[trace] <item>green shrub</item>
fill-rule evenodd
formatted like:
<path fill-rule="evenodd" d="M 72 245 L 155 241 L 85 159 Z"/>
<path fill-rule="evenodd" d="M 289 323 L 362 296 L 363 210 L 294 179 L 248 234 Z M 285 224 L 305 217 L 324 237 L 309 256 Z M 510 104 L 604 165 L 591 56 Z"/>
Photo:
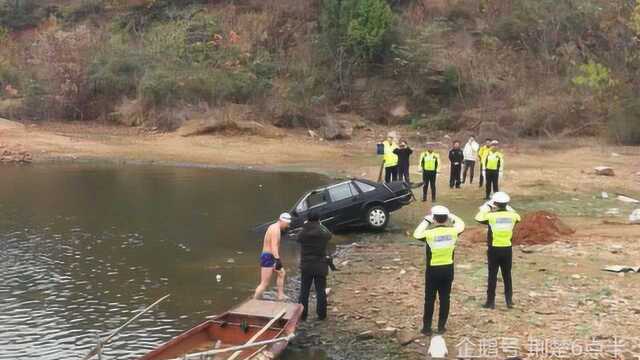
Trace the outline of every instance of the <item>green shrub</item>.
<path fill-rule="evenodd" d="M 613 79 L 608 68 L 603 65 L 590 60 L 587 64 L 583 64 L 579 66 L 579 74 L 572 79 L 572 83 L 576 86 L 585 88 L 599 93 L 615 85 L 616 82 Z"/>
<path fill-rule="evenodd" d="M 326 45 L 332 52 L 348 51 L 350 56 L 362 61 L 367 62 L 380 58 L 390 47 L 388 39 L 391 30 L 393 19 L 393 14 L 389 5 L 383 0 L 324 0 L 322 4 L 320 20 L 321 31 Z"/>
<path fill-rule="evenodd" d="M 151 71 L 147 71 L 141 80 L 139 87 L 140 98 L 141 98 L 145 106 L 149 107 L 154 106 L 169 106 L 173 105 L 179 100 L 177 96 L 178 90 L 178 78 L 175 72 L 156 70 Z"/>
<path fill-rule="evenodd" d="M 424 128 L 430 130 L 452 131 L 457 129 L 457 123 L 452 114 L 449 110 L 444 109 L 435 115 L 428 117 L 422 117 L 418 119 L 411 119 L 411 123 L 414 128 Z"/>
<path fill-rule="evenodd" d="M 94 96 L 102 97 L 116 101 L 120 99 L 124 96 L 132 96 L 136 93 L 138 84 L 145 71 L 145 63 L 141 53 L 133 48 L 113 48 L 109 47 L 100 53 L 100 54 L 89 67 L 89 82 L 91 87 L 91 91 Z"/>
<path fill-rule="evenodd" d="M 383 0 L 358 0 L 354 9 L 352 18 L 347 29 L 347 38 L 348 44 L 356 57 L 368 62 L 381 58 L 390 46 L 388 39 L 392 25 L 393 15 L 389 5 Z"/>
<path fill-rule="evenodd" d="M 461 86 L 461 80 L 459 76 L 459 72 L 457 68 L 453 65 L 449 65 L 445 68 L 439 88 L 440 95 L 445 99 L 449 99 L 455 97 L 458 92 Z"/>
<path fill-rule="evenodd" d="M 219 69 L 213 70 L 204 68 L 196 69 L 180 70 L 165 68 L 157 68 L 152 71 L 147 71 L 140 84 L 140 96 L 145 106 L 166 107 L 181 103 L 197 104 L 201 102 L 218 105 L 226 101 L 238 103 L 247 103 L 252 97 L 263 93 L 268 87 L 260 83 L 255 75 L 247 71 L 236 71 L 232 72 Z"/>
<path fill-rule="evenodd" d="M 64 16 L 64 20 L 69 23 L 76 23 L 81 21 L 87 18 L 92 17 L 99 16 L 105 13 L 106 9 L 105 5 L 104 0 L 81 0 L 81 2 L 73 6 L 66 10 Z"/>
<path fill-rule="evenodd" d="M 40 0 L 0 0 L 0 26 L 2 26 L 12 30 L 21 30 L 36 26 L 53 11 L 55 11 L 55 8 L 47 8 L 43 7 Z"/>
<path fill-rule="evenodd" d="M 117 28 L 133 34 L 138 34 L 143 32 L 157 23 L 164 21 L 187 20 L 193 17 L 201 9 L 194 5 L 205 4 L 208 0 L 154 0 L 140 5 L 128 6 L 127 10 L 123 15 L 116 17 L 114 24 Z"/>
<path fill-rule="evenodd" d="M 17 68 L 7 62 L 0 61 L 0 96 L 3 96 L 6 88 L 9 85 L 16 89 L 21 89 L 21 81 L 20 74 Z"/>
<path fill-rule="evenodd" d="M 597 16 L 601 8 L 592 0 L 538 0 L 534 1 L 524 0 L 514 0 L 512 6 L 512 12 L 508 14 L 502 14 L 497 21 L 494 30 L 494 35 L 501 40 L 537 52 L 541 52 L 548 55 L 558 46 L 567 42 L 576 40 L 581 37 L 587 32 L 598 26 Z"/>
<path fill-rule="evenodd" d="M 449 104 L 458 94 L 459 90 L 463 90 L 462 81 L 459 75 L 459 70 L 453 65 L 446 66 L 443 70 L 435 69 L 431 61 L 438 49 L 432 45 L 441 34 L 450 30 L 449 22 L 433 22 L 420 29 L 411 29 L 403 36 L 404 42 L 392 46 L 393 64 L 393 72 L 396 78 L 400 79 L 405 86 L 404 91 L 409 98 L 412 111 L 423 113 L 431 113 Z"/>
<path fill-rule="evenodd" d="M 48 118 L 48 114 L 51 109 L 49 107 L 50 103 L 47 99 L 46 89 L 44 85 L 38 81 L 31 79 L 26 84 L 24 91 L 24 108 L 25 114 L 35 120 L 40 120 Z"/>
<path fill-rule="evenodd" d="M 636 145 L 640 144 L 640 102 L 634 94 L 632 94 L 614 108 L 614 110 L 608 120 L 608 130 L 609 134 L 613 140 L 622 144 L 631 145 Z"/>

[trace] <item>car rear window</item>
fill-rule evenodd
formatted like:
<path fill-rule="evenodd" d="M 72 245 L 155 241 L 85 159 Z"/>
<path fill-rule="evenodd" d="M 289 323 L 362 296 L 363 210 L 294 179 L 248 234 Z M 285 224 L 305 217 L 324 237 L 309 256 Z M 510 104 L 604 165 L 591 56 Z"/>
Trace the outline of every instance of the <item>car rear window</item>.
<path fill-rule="evenodd" d="M 335 202 L 349 198 L 353 196 L 352 191 L 352 187 L 351 189 L 350 183 L 346 183 L 330 188 L 329 190 L 329 194 L 333 202 Z"/>
<path fill-rule="evenodd" d="M 375 187 L 368 184 L 364 183 L 360 181 L 356 181 L 357 184 L 361 191 L 364 193 L 368 192 L 373 191 L 376 189 Z"/>

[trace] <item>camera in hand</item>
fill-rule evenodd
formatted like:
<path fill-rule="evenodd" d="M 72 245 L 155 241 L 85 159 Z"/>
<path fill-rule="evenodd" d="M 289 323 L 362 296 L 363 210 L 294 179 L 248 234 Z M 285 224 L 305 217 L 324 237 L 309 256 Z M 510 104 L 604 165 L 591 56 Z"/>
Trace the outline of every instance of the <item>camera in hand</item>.
<path fill-rule="evenodd" d="M 335 265 L 333 261 L 333 257 L 327 255 L 325 259 L 329 267 L 332 271 L 339 271 Z"/>

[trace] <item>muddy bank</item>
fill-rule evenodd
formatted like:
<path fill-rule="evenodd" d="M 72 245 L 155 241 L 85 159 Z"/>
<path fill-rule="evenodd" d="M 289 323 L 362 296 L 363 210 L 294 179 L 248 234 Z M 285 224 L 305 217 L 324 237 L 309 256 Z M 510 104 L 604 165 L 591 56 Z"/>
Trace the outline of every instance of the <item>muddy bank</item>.
<path fill-rule="evenodd" d="M 480 308 L 485 299 L 486 279 L 485 246 L 471 241 L 464 233 L 456 253 L 456 269 L 448 331 L 445 337 L 451 353 L 456 354 L 456 345 L 468 340 L 475 344 L 493 339 L 511 338 L 520 356 L 530 355 L 529 338 L 568 341 L 585 341 L 594 338 L 609 346 L 615 337 L 630 340 L 624 348 L 627 356 L 640 352 L 640 346 L 629 338 L 640 320 L 640 308 L 635 300 L 640 294 L 638 274 L 618 275 L 601 271 L 602 265 L 614 263 L 635 263 L 640 250 L 640 244 L 635 240 L 640 234 L 640 227 L 622 227 L 602 224 L 590 225 L 579 219 L 572 224 L 579 229 L 575 234 L 562 237 L 550 244 L 514 248 L 514 297 L 516 308 L 509 311 L 501 301 L 502 289 L 499 281 L 496 311 Z M 401 234 L 368 235 L 344 250 L 339 261 L 341 270 L 331 275 L 330 320 L 323 323 L 312 321 L 302 327 L 298 346 L 317 346 L 327 350 L 335 359 L 424 359 L 427 340 L 420 335 L 424 288 L 424 247 Z M 498 348 L 498 354 L 505 357 L 513 353 L 513 345 L 509 348 Z M 611 358 L 611 354 L 604 350 L 599 358 Z M 568 356 L 573 359 L 583 358 L 579 356 Z"/>

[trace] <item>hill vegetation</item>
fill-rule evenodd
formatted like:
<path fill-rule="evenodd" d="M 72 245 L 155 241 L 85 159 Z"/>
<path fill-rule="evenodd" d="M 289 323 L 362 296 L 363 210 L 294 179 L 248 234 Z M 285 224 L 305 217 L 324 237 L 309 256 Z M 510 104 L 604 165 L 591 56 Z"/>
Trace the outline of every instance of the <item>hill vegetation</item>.
<path fill-rule="evenodd" d="M 36 120 L 109 120 L 134 125 L 156 126 L 172 131 L 186 120 L 242 103 L 262 120 L 280 127 L 317 127 L 321 118 L 333 111 L 357 113 L 369 121 L 392 125 L 405 124 L 430 130 L 481 132 L 488 127 L 515 136 L 600 135 L 627 144 L 640 143 L 640 103 L 638 99 L 640 60 L 640 6 L 633 1 L 608 0 L 153 0 L 0 0 L 0 116 Z"/>

